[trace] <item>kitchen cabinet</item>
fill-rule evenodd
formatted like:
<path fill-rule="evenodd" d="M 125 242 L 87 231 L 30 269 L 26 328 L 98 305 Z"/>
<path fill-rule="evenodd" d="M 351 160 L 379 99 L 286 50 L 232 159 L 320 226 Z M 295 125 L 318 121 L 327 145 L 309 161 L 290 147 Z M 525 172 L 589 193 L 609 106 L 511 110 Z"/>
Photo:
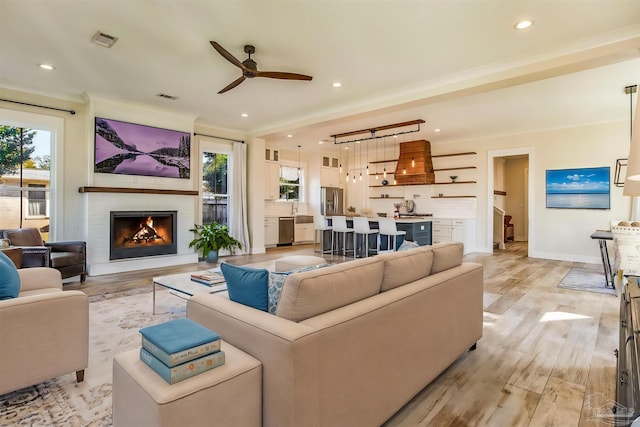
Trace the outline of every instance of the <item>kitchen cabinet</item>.
<path fill-rule="evenodd" d="M 455 241 L 464 243 L 464 252 L 467 253 L 471 251 L 471 240 L 470 235 L 474 229 L 469 222 L 465 219 L 438 218 L 432 220 L 432 228 L 433 243 L 451 242 Z"/>
<path fill-rule="evenodd" d="M 416 242 L 419 246 L 432 245 L 432 225 L 431 221 L 405 223 L 400 221 L 396 221 L 396 226 L 399 231 L 405 231 L 406 233 L 405 240 Z"/>
<path fill-rule="evenodd" d="M 339 168 L 323 167 L 321 169 L 321 187 L 339 187 L 340 179 L 339 172 Z"/>
<path fill-rule="evenodd" d="M 278 162 L 279 160 L 279 150 L 271 149 L 266 147 L 265 152 L 265 160 L 270 161 Z"/>
<path fill-rule="evenodd" d="M 265 243 L 264 243 L 266 247 L 273 247 L 277 246 L 278 242 L 278 217 L 264 217 L 264 236 Z"/>
<path fill-rule="evenodd" d="M 265 193 L 264 198 L 267 200 L 275 200 L 279 199 L 280 187 L 279 183 L 280 175 L 280 165 L 275 162 L 265 162 L 265 179 L 264 183 L 265 187 Z"/>
<path fill-rule="evenodd" d="M 305 242 L 312 242 L 314 239 L 314 226 L 311 222 L 311 224 L 295 224 L 294 242 L 298 243 Z"/>

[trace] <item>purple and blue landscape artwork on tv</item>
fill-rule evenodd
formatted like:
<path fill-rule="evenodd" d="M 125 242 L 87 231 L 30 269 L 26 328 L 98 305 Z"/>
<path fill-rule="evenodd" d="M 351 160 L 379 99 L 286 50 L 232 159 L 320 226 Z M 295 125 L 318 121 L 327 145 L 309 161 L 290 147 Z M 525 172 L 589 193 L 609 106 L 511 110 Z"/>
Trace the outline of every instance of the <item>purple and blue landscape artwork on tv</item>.
<path fill-rule="evenodd" d="M 152 127 L 96 117 L 95 122 L 95 172 L 132 175 L 180 178 L 190 178 L 190 133 Z"/>

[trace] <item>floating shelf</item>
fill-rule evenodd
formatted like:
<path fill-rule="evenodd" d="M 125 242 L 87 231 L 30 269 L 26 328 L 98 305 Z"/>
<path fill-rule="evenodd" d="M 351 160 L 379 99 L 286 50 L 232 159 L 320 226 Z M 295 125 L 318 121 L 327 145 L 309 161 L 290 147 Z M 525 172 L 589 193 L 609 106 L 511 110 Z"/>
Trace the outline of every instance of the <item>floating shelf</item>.
<path fill-rule="evenodd" d="M 388 160 L 374 161 L 370 161 L 369 164 L 377 164 L 388 163 L 397 162 L 397 159 L 392 159 L 394 160 Z"/>
<path fill-rule="evenodd" d="M 404 199 L 404 197 L 383 197 L 385 198 L 381 197 L 369 197 L 369 199 L 386 199 L 384 200 L 389 199 Z"/>
<path fill-rule="evenodd" d="M 435 182 L 434 185 L 439 185 L 456 184 L 469 184 L 476 183 L 476 181 L 458 181 L 454 182 Z"/>
<path fill-rule="evenodd" d="M 430 157 L 435 158 L 451 157 L 469 155 L 473 155 L 478 154 L 475 152 L 463 152 L 459 153 L 453 153 L 449 154 L 433 155 Z"/>
<path fill-rule="evenodd" d="M 476 198 L 476 196 L 431 196 L 431 198 L 437 198 L 435 199 L 444 198 Z"/>
<path fill-rule="evenodd" d="M 377 175 L 379 176 L 383 176 L 384 174 L 384 172 L 380 173 L 369 173 L 369 175 L 373 176 Z M 387 175 L 393 175 L 396 173 L 392 172 L 387 172 Z"/>
<path fill-rule="evenodd" d="M 466 166 L 464 167 L 457 167 L 445 168 L 441 168 L 435 169 L 434 167 L 434 172 L 442 171 L 459 170 L 471 169 L 475 169 L 478 167 L 474 166 Z"/>

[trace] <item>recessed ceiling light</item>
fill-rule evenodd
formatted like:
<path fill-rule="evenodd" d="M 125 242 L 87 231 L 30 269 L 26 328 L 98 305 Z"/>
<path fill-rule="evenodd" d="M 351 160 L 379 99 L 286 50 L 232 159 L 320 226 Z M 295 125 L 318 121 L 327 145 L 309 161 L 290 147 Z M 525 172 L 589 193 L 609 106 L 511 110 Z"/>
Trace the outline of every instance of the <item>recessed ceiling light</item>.
<path fill-rule="evenodd" d="M 55 68 L 55 67 L 49 64 L 46 64 L 42 63 L 44 64 L 39 64 L 39 67 L 46 70 L 54 70 Z"/>
<path fill-rule="evenodd" d="M 319 143 L 317 144 L 321 144 L 321 146 L 324 142 L 325 141 L 321 140 L 317 142 Z"/>
<path fill-rule="evenodd" d="M 288 134 L 287 137 L 287 138 L 291 138 L 294 136 L 292 134 Z"/>
<path fill-rule="evenodd" d="M 438 128 L 433 130 L 436 132 L 438 132 L 442 131 Z"/>
<path fill-rule="evenodd" d="M 514 29 L 519 30 L 523 30 L 528 28 L 532 26 L 533 25 L 533 21 L 529 20 L 523 20 L 516 22 L 514 25 Z"/>
<path fill-rule="evenodd" d="M 349 147 L 347 146 L 343 149 L 348 150 L 349 150 Z"/>
<path fill-rule="evenodd" d="M 398 138 L 398 135 L 393 135 L 393 138 Z"/>
<path fill-rule="evenodd" d="M 242 112 L 241 117 L 248 117 L 248 114 L 247 113 L 243 113 Z"/>
<path fill-rule="evenodd" d="M 331 85 L 335 88 L 338 88 L 342 86 L 343 85 L 339 82 L 335 82 Z"/>

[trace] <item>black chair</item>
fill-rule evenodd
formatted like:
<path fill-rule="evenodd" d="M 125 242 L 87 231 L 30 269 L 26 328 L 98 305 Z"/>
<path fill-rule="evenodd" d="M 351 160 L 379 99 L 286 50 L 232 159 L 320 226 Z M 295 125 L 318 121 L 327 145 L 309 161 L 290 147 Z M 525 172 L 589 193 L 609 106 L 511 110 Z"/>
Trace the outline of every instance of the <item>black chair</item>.
<path fill-rule="evenodd" d="M 86 278 L 86 242 L 82 241 L 54 242 L 44 243 L 38 229 L 34 228 L 19 228 L 17 229 L 8 229 L 0 230 L 2 237 L 10 242 L 10 247 L 18 247 L 22 249 L 22 261 L 21 268 L 40 267 L 49 267 L 54 268 L 60 271 L 63 279 L 76 276 L 80 276 L 80 281 L 84 282 Z"/>

